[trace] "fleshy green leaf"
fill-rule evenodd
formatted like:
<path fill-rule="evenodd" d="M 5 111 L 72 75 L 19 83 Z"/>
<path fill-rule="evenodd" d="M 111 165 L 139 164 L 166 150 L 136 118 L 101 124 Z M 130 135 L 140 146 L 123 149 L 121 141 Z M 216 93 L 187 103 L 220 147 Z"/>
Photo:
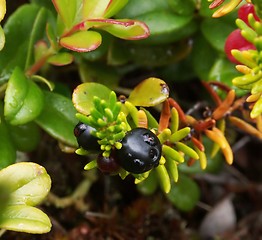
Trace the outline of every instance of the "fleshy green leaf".
<path fill-rule="evenodd" d="M 53 3 L 57 11 L 64 23 L 67 28 L 67 29 L 71 29 L 74 25 L 76 22 L 76 17 L 79 15 L 77 14 L 81 9 L 80 1 L 76 0 L 52 0 Z"/>
<path fill-rule="evenodd" d="M 74 128 L 78 121 L 75 116 L 76 112 L 71 100 L 59 94 L 47 91 L 44 91 L 44 107 L 41 113 L 36 120 L 37 124 L 41 127 L 53 137 L 59 141 L 67 145 L 74 147 L 78 146 L 76 139 L 73 133 Z"/>
<path fill-rule="evenodd" d="M 83 8 L 82 13 L 83 17 L 82 20 L 92 19 L 101 18 L 102 18 L 105 13 L 106 9 L 107 9 L 109 4 L 110 4 L 111 0 L 84 0 L 83 3 Z"/>
<path fill-rule="evenodd" d="M 0 171 L 0 184 L 5 184 L 6 188 L 8 189 L 10 194 L 9 205 L 17 205 L 15 204 L 34 206 L 40 203 L 47 195 L 51 187 L 51 180 L 44 167 L 41 166 L 35 163 L 29 162 L 20 162 L 22 163 L 17 163 L 9 166 L 5 168 Z"/>
<path fill-rule="evenodd" d="M 59 53 L 50 57 L 49 59 L 48 57 L 48 63 L 58 66 L 62 66 L 67 65 L 73 62 L 73 55 L 69 53 L 65 52 L 61 53 Z"/>
<path fill-rule="evenodd" d="M 193 14 L 196 9 L 197 1 L 195 0 L 170 0 L 168 1 L 171 7 L 174 11 L 175 12 L 181 15 L 189 15 Z"/>
<path fill-rule="evenodd" d="M 41 8 L 38 12 L 35 19 L 32 27 L 30 35 L 28 48 L 27 53 L 27 57 L 25 66 L 25 70 L 26 70 L 33 64 L 34 58 L 34 47 L 35 43 L 43 37 L 44 30 L 46 25 L 47 17 L 47 11 L 45 8 Z"/>
<path fill-rule="evenodd" d="M 15 231 L 33 233 L 37 233 L 39 234 L 49 232 L 51 229 L 51 223 L 48 217 L 45 213 L 38 209 L 34 207 L 23 205 L 14 205 L 6 207 L 2 210 L 0 220 L 0 228 Z"/>
<path fill-rule="evenodd" d="M 88 115 L 90 114 L 90 109 L 94 107 L 93 102 L 93 97 L 96 96 L 107 101 L 108 101 L 111 90 L 105 86 L 101 84 L 95 83 L 84 83 L 77 86 L 73 93 L 72 100 L 75 107 L 79 112 L 83 114 Z"/>
<path fill-rule="evenodd" d="M 235 29 L 234 25 L 229 24 L 226 22 L 221 21 L 223 20 L 217 19 L 205 19 L 201 24 L 201 30 L 204 36 L 207 40 L 212 46 L 215 49 L 219 51 L 224 53 L 224 46 L 226 39 L 233 30 L 235 30 Z M 223 31 L 220 30 L 223 29 Z"/>
<path fill-rule="evenodd" d="M 107 7 L 105 14 L 104 13 L 103 18 L 109 18 L 113 16 L 123 8 L 128 2 L 128 0 L 111 0 L 108 6 Z"/>
<path fill-rule="evenodd" d="M 16 158 L 16 150 L 13 144 L 7 125 L 5 121 L 3 111 L 4 113 L 3 103 L 4 102 L 0 101 L 0 170 L 5 167 L 9 166 L 9 165 L 14 163 Z"/>
<path fill-rule="evenodd" d="M 149 45 L 145 45 L 135 44 L 128 46 L 127 50 L 130 51 L 128 55 L 131 60 L 139 65 L 151 67 L 164 66 L 169 64 L 173 62 L 176 62 L 184 58 L 190 52 L 191 48 L 191 44 L 185 41 L 181 41 L 174 44 L 157 45 L 155 46 Z M 119 43 L 115 43 L 117 44 L 116 48 L 119 47 Z M 122 48 L 119 50 L 123 51 Z"/>
<path fill-rule="evenodd" d="M 2 28 L 0 24 L 0 52 L 3 48 L 5 43 L 5 37 L 3 29 Z"/>
<path fill-rule="evenodd" d="M 136 106 L 143 106 L 145 107 L 154 106 L 162 102 L 168 98 L 169 96 L 169 89 L 167 85 L 163 80 L 156 78 L 148 78 L 135 87 L 132 92 L 131 92 L 129 97 L 128 100 Z"/>
<path fill-rule="evenodd" d="M 46 26 L 46 32 L 50 43 L 55 50 L 58 50 L 59 46 L 58 48 L 57 37 L 55 34 L 53 27 L 51 26 L 52 25 L 47 23 Z"/>
<path fill-rule="evenodd" d="M 104 85 L 112 89 L 117 86 L 118 82 L 120 78 L 116 70 L 113 68 L 101 63 L 95 62 L 96 63 L 88 62 L 84 62 L 79 64 L 79 74 L 82 82 L 96 82 Z"/>
<path fill-rule="evenodd" d="M 130 20 L 126 19 L 122 20 L 103 19 L 101 20 L 91 20 L 86 22 L 84 26 L 88 28 L 95 25 L 96 27 L 104 30 L 117 37 L 124 39 L 133 40 L 140 39 L 148 37 L 150 33 L 148 28 L 143 22 L 135 20 Z"/>
<path fill-rule="evenodd" d="M 142 0 L 144 1 L 138 0 L 131 0 L 133 1 L 129 1 L 127 5 L 115 16 L 118 18 L 129 18 L 134 19 L 138 16 L 151 12 L 155 11 L 166 10 L 170 8 L 170 7 L 167 0 L 153 0 L 155 1 L 149 0 Z"/>
<path fill-rule="evenodd" d="M 197 28 L 196 24 L 192 21 L 192 16 L 183 16 L 175 14 L 169 11 L 158 11 L 160 10 L 152 12 L 139 16 L 135 18 L 140 21 L 145 23 L 149 28 L 150 32 L 150 37 L 142 41 L 145 43 L 166 43 L 173 42 L 180 39 L 190 35 L 194 32 Z"/>
<path fill-rule="evenodd" d="M 13 141 L 18 151 L 29 152 L 35 150 L 38 145 L 40 141 L 40 132 L 38 126 L 33 122 L 32 122 L 25 124 L 26 125 L 9 126 L 9 132 L 11 135 Z"/>
<path fill-rule="evenodd" d="M 0 73 L 1 78 L 8 79 L 14 67 L 19 66 L 23 69 L 25 65 L 27 53 L 27 49 L 29 44 L 30 34 L 34 24 L 35 20 L 40 8 L 33 4 L 24 4 L 15 11 L 8 19 L 4 27 L 5 37 L 6 37 L 6 41 L 4 49 L 0 53 L 0 67 L 1 65 Z M 44 32 L 42 32 L 43 37 Z"/>
<path fill-rule="evenodd" d="M 247 91 L 240 89 L 236 87 L 232 84 L 232 79 L 238 76 L 242 76 L 241 75 L 237 70 L 236 71 L 235 64 L 229 61 L 228 59 L 224 58 L 219 58 L 214 64 L 210 71 L 209 76 L 209 81 L 214 81 L 221 82 L 232 88 L 236 90 L 236 94 L 239 96 L 241 96 L 247 93 Z"/>
<path fill-rule="evenodd" d="M 90 31 L 79 31 L 67 37 L 64 37 L 60 39 L 60 45 L 64 47 L 74 51 L 85 52 L 91 51 L 95 49 L 100 45 L 102 40 L 101 36 L 98 32 Z"/>
<path fill-rule="evenodd" d="M 137 185 L 138 190 L 143 194 L 146 195 L 152 195 L 156 190 L 158 186 L 158 180 L 156 175 L 154 171 L 152 171 L 148 177 L 143 181 L 138 184 Z"/>
<path fill-rule="evenodd" d="M 198 186 L 193 180 L 188 177 L 184 175 L 180 175 L 179 179 L 177 183 L 172 183 L 170 192 L 167 195 L 167 197 L 174 206 L 183 211 L 188 211 L 192 210 L 195 206 L 200 197 L 200 191 Z"/>
<path fill-rule="evenodd" d="M 11 124 L 15 125 L 20 124 L 24 124 L 33 120 L 39 115 L 42 110 L 43 106 L 43 94 L 40 88 L 32 81 L 25 77 L 21 69 L 17 67 L 13 72 L 8 83 L 5 96 L 5 103 L 4 114 L 7 121 Z"/>
<path fill-rule="evenodd" d="M 48 49 L 48 45 L 47 44 L 44 40 L 41 40 L 37 42 L 34 47 L 34 56 L 35 62 L 39 61 L 46 53 Z"/>
<path fill-rule="evenodd" d="M 192 56 L 193 68 L 197 75 L 200 79 L 204 80 L 208 79 L 210 69 L 218 57 L 218 53 L 214 50 L 207 40 L 201 35 L 200 35 L 195 39 L 194 46 L 192 52 Z"/>

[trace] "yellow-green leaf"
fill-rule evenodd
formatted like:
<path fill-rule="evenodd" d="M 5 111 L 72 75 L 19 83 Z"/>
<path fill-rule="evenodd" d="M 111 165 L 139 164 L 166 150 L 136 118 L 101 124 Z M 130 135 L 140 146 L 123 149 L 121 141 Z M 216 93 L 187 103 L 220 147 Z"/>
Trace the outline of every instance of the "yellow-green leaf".
<path fill-rule="evenodd" d="M 169 89 L 166 83 L 162 80 L 158 78 L 148 78 L 135 87 L 131 93 L 128 99 L 130 102 L 137 106 L 143 106 L 145 107 L 154 106 L 162 102 L 168 98 L 169 96 Z"/>
<path fill-rule="evenodd" d="M 0 222 L 0 228 L 10 230 L 22 232 L 34 233 L 38 233 L 39 234 L 49 232 L 51 229 L 51 223 L 47 215 L 43 212 L 35 207 L 23 205 L 13 205 L 5 208 L 1 211 Z"/>

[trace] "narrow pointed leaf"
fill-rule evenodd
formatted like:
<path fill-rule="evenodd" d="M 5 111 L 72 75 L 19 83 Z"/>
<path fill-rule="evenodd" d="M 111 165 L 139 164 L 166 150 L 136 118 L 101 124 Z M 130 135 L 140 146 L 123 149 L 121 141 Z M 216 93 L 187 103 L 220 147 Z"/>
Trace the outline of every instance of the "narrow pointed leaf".
<path fill-rule="evenodd" d="M 60 43 L 60 45 L 71 50 L 81 52 L 86 52 L 91 51 L 95 49 L 100 45 L 102 40 L 101 36 L 98 32 L 90 31 L 79 31 L 81 32 L 77 32 L 67 37 L 65 37 L 61 38 Z"/>
<path fill-rule="evenodd" d="M 76 88 L 73 93 L 72 100 L 75 108 L 81 113 L 86 115 L 90 114 L 90 109 L 94 107 L 93 100 L 94 96 L 96 96 L 107 101 L 109 100 L 109 97 L 111 90 L 105 86 L 101 84 L 95 83 L 83 83 Z"/>
<path fill-rule="evenodd" d="M 35 163 L 27 162 L 20 162 L 22 163 L 17 163 L 9 166 L 5 168 L 0 171 L 0 183 L 6 186 L 10 193 L 9 205 L 18 204 L 34 206 L 40 203 L 47 195 L 51 187 L 51 180 L 44 167 L 41 166 Z"/>
<path fill-rule="evenodd" d="M 39 234 L 49 232 L 51 229 L 51 223 L 47 215 L 43 212 L 35 207 L 23 205 L 13 205 L 5 208 L 1 211 L 0 224 L 0 228 L 8 230 L 23 232 L 33 233 L 37 233 Z"/>
<path fill-rule="evenodd" d="M 49 59 L 48 57 L 48 63 L 58 66 L 62 66 L 67 65 L 73 62 L 73 55 L 69 53 L 65 52 L 61 53 L 59 53 L 50 57 Z"/>
<path fill-rule="evenodd" d="M 15 125 L 20 124 L 24 124 L 33 120 L 39 115 L 42 110 L 43 106 L 43 94 L 40 88 L 32 81 L 25 77 L 21 69 L 17 67 L 13 72 L 8 84 L 6 91 L 5 100 L 5 105 L 4 114 L 7 121 L 11 124 Z"/>
<path fill-rule="evenodd" d="M 148 78 L 135 87 L 131 93 L 128 99 L 130 102 L 137 106 L 143 106 L 145 107 L 154 106 L 162 102 L 168 98 L 169 96 L 169 89 L 167 85 L 163 80 L 156 78 Z"/>

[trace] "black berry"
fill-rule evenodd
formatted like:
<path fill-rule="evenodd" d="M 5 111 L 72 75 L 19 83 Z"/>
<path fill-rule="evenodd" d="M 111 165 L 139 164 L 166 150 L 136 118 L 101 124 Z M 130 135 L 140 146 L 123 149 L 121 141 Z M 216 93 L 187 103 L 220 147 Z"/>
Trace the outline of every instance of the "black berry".
<path fill-rule="evenodd" d="M 116 150 L 116 155 L 118 163 L 126 170 L 132 173 L 142 173 L 148 171 L 154 167 L 158 166 L 161 155 L 161 148 L 162 150 L 161 144 L 159 140 L 155 134 L 149 130 L 145 128 L 135 128 L 128 132 L 121 142 L 123 147 L 119 150 Z"/>
<path fill-rule="evenodd" d="M 98 142 L 97 142 L 99 139 L 91 134 L 91 131 L 95 131 L 96 129 L 88 125 L 81 122 L 79 122 L 74 129 L 74 135 L 76 136 L 79 146 L 86 150 L 91 151 L 98 151 L 100 150 L 100 146 Z"/>
<path fill-rule="evenodd" d="M 102 153 L 98 155 L 97 162 L 97 166 L 102 172 L 107 173 L 115 173 L 119 172 L 119 171 L 121 167 L 116 160 L 114 153 L 115 152 L 111 152 L 110 156 L 108 157 L 104 157 L 102 154 Z"/>

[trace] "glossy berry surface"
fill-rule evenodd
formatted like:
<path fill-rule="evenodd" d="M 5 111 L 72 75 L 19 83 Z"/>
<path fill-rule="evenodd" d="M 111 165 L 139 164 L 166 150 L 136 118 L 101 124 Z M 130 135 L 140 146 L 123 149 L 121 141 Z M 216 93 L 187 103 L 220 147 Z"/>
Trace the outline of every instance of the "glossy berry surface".
<path fill-rule="evenodd" d="M 225 44 L 225 51 L 229 60 L 237 64 L 241 64 L 232 56 L 231 51 L 231 50 L 236 49 L 240 51 L 248 50 L 250 49 L 254 49 L 255 51 L 256 47 L 253 44 L 247 41 L 241 34 L 241 30 L 239 29 L 235 30 L 228 36 L 228 37 Z"/>
<path fill-rule="evenodd" d="M 108 157 L 104 157 L 102 154 L 102 153 L 98 155 L 97 162 L 97 167 L 104 173 L 118 173 L 121 168 L 121 167 L 116 160 L 116 158 L 114 152 L 111 152 L 110 156 Z"/>
<path fill-rule="evenodd" d="M 242 6 L 241 6 L 238 11 L 238 18 L 242 20 L 249 26 L 250 26 L 248 21 L 248 17 L 249 13 L 252 13 L 256 21 L 260 21 L 260 20 L 256 14 L 255 12 L 254 5 L 252 4 L 246 4 Z"/>
<path fill-rule="evenodd" d="M 86 150 L 91 151 L 98 151 L 100 150 L 100 146 L 98 142 L 97 143 L 98 138 L 97 138 L 91 134 L 91 131 L 95 131 L 96 129 L 81 122 L 80 122 L 75 126 L 74 131 L 74 135 L 76 136 L 79 146 Z"/>
<path fill-rule="evenodd" d="M 148 171 L 154 167 L 158 166 L 161 156 L 161 152 L 162 148 L 159 140 L 156 135 L 149 130 L 145 128 L 135 128 L 128 132 L 121 142 L 123 147 L 119 150 L 116 150 L 116 155 L 118 163 L 127 171 L 133 173 L 142 173 Z"/>

